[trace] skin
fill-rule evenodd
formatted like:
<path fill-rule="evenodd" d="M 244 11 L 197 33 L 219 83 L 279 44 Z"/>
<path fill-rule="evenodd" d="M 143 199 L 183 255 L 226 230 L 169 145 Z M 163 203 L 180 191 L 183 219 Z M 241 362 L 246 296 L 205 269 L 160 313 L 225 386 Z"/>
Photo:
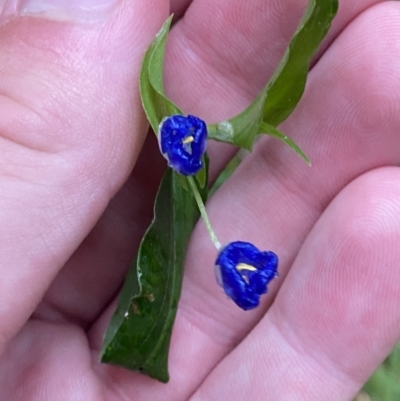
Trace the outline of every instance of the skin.
<path fill-rule="evenodd" d="M 257 311 L 243 312 L 227 299 L 214 281 L 212 269 L 216 253 L 200 221 L 190 239 L 182 297 L 173 334 L 170 362 L 171 381 L 167 386 L 136 373 L 98 363 L 99 347 L 131 258 L 151 217 L 151 204 L 165 165 L 152 135 L 146 139 L 147 127 L 138 96 L 138 75 L 144 50 L 167 17 L 170 6 L 166 0 L 121 0 L 116 9 L 100 22 L 89 25 L 18 16 L 0 27 L 0 400 L 79 400 L 92 401 L 160 400 L 189 401 L 240 400 L 350 400 L 400 338 L 400 312 L 398 308 L 400 289 L 400 168 L 400 79 L 400 4 L 393 1 L 341 0 L 339 14 L 313 65 L 303 100 L 281 129 L 301 146 L 314 165 L 311 169 L 279 141 L 264 137 L 222 188 L 206 205 L 220 241 L 245 240 L 280 256 L 279 273 Z M 213 122 L 233 116 L 249 104 L 271 75 L 304 8 L 305 1 L 180 0 L 170 4 L 180 17 L 171 33 L 166 54 L 165 79 L 167 93 L 183 110 Z M 213 178 L 235 151 L 231 147 L 209 144 Z"/>

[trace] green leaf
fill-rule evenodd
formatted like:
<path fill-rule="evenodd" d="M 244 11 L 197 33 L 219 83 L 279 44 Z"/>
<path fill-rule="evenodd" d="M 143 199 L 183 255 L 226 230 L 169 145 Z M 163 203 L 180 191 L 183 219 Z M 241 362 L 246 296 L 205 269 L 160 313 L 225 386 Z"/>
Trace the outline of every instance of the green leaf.
<path fill-rule="evenodd" d="M 311 166 L 311 162 L 308 158 L 296 143 L 273 126 L 266 123 L 262 123 L 260 126 L 260 129 L 263 133 L 276 138 L 282 141 L 298 154 L 307 164 Z"/>
<path fill-rule="evenodd" d="M 256 136 L 262 133 L 262 124 L 276 127 L 290 115 L 299 101 L 304 91 L 308 72 L 311 61 L 320 44 L 327 33 L 338 8 L 338 0 L 310 0 L 305 13 L 295 33 L 291 39 L 285 53 L 272 77 L 258 97 L 240 114 L 229 120 L 208 127 L 210 139 L 229 143 L 246 149 L 251 150 Z M 291 142 L 297 149 L 299 147 Z"/>
<path fill-rule="evenodd" d="M 171 15 L 164 24 L 154 40 L 150 45 L 145 54 L 142 64 L 140 78 L 140 91 L 142 104 L 153 131 L 157 134 L 159 125 L 164 118 L 171 115 L 179 114 L 183 114 L 179 108 L 165 96 L 163 81 L 163 65 L 166 42 L 173 15 Z"/>
<path fill-rule="evenodd" d="M 168 169 L 161 183 L 155 204 L 154 219 L 141 242 L 137 258 L 132 265 L 122 290 L 117 309 L 112 318 L 105 336 L 101 353 L 101 361 L 122 366 L 132 370 L 138 370 L 165 383 L 169 380 L 168 367 L 168 353 L 172 330 L 181 290 L 185 252 L 193 228 L 199 217 L 199 211 L 192 193 L 181 186 L 178 174 Z M 206 198 L 206 190 L 200 190 L 202 197 Z"/>
<path fill-rule="evenodd" d="M 315 53 L 326 35 L 337 12 L 338 8 L 338 0 L 310 0 L 304 15 L 295 33 L 291 39 L 288 47 L 277 69 L 273 75 L 267 86 L 267 95 L 264 110 L 263 119 L 270 124 L 276 126 L 283 122 L 293 111 L 303 94 L 309 69 L 310 64 Z"/>

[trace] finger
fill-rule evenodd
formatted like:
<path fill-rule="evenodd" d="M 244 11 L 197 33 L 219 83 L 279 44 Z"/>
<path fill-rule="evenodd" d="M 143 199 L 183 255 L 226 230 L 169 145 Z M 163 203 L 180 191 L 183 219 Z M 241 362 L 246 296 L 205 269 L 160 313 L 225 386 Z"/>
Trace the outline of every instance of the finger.
<path fill-rule="evenodd" d="M 400 337 L 400 315 L 398 307 L 398 296 L 400 289 L 400 272 L 398 268 L 400 261 L 400 190 L 398 185 L 400 174 L 400 168 L 386 168 L 373 171 L 355 180 L 334 200 L 310 233 L 274 303 L 264 318 L 242 343 L 227 357 L 223 360 L 192 397 L 191 401 L 229 399 L 233 401 L 248 398 L 255 400 L 264 400 L 267 393 L 271 399 L 294 400 L 351 400 L 357 391 L 390 351 Z"/>
<path fill-rule="evenodd" d="M 162 0 L 129 2 L 97 3 L 96 10 L 88 10 L 95 2 L 66 2 L 64 7 L 45 12 L 42 7 L 52 2 L 7 2 L 3 11 L 0 32 L 0 68 L 2 72 L 0 82 L 0 131 L 1 135 L 0 182 L 2 197 L 0 201 L 0 244 L 1 263 L 0 352 L 32 312 L 55 275 L 97 221 L 110 199 L 128 176 L 145 136 L 147 125 L 141 109 L 137 86 L 141 59 L 146 46 L 159 28 L 167 13 L 167 4 Z M 61 2 L 53 2 L 54 6 L 62 6 Z"/>
<path fill-rule="evenodd" d="M 264 297 L 264 305 L 254 312 L 242 312 L 225 297 L 215 282 L 212 269 L 216 255 L 201 222 L 195 230 L 188 253 L 183 291 L 175 327 L 170 355 L 171 384 L 167 386 L 151 384 L 140 376 L 132 382 L 132 387 L 126 384 L 128 373 L 120 376 L 121 383 L 125 383 L 129 392 L 133 389 L 145 399 L 155 396 L 185 400 L 206 376 L 208 371 L 246 335 L 265 312 L 307 234 L 326 206 L 341 188 L 360 174 L 377 166 L 397 163 L 400 155 L 397 148 L 399 119 L 398 56 L 397 46 L 398 36 L 398 9 L 389 2 L 363 14 L 348 27 L 321 59 L 310 75 L 309 86 L 298 110 L 284 128 L 288 134 L 303 141 L 304 148 L 311 158 L 314 166 L 311 170 L 279 143 L 261 141 L 254 155 L 244 161 L 232 178 L 222 187 L 208 204 L 208 211 L 217 232 L 223 242 L 240 239 L 254 242 L 260 249 L 273 249 L 280 256 L 279 281 L 271 284 L 269 297 Z M 93 333 L 95 347 L 99 345 L 107 317 L 104 317 L 103 326 Z M 198 361 L 195 371 L 187 365 L 194 360 Z M 367 63 L 370 75 L 363 74 Z M 371 35 L 364 35 L 367 27 Z M 376 107 L 378 94 L 380 108 Z"/>
<path fill-rule="evenodd" d="M 111 201 L 100 219 L 90 233 L 64 266 L 50 286 L 43 299 L 35 310 L 33 317 L 54 322 L 70 322 L 86 328 L 92 323 L 109 304 L 115 296 L 119 289 L 142 238 L 153 217 L 153 206 L 158 185 L 165 168 L 165 160 L 160 154 L 158 144 L 154 134 L 150 131 L 130 177 L 121 189 Z"/>

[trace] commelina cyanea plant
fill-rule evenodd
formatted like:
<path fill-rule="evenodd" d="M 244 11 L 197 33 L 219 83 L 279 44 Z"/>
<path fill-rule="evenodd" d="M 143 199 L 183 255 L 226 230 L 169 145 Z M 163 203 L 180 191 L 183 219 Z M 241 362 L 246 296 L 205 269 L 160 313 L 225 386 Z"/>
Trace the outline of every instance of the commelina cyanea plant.
<path fill-rule="evenodd" d="M 169 381 L 168 364 L 168 352 L 182 284 L 185 253 L 191 233 L 201 215 L 210 237 L 216 248 L 215 265 L 210 267 L 210 285 L 216 281 L 235 307 L 248 311 L 258 307 L 263 294 L 267 293 L 269 284 L 278 274 L 278 256 L 271 250 L 261 250 L 243 238 L 224 239 L 225 246 L 221 246 L 206 212 L 206 203 L 208 192 L 208 159 L 206 151 L 208 141 L 213 140 L 227 143 L 250 151 L 258 135 L 266 134 L 284 142 L 309 164 L 309 160 L 298 146 L 277 128 L 292 112 L 303 94 L 311 61 L 320 44 L 326 35 L 338 8 L 338 0 L 309 0 L 307 8 L 275 72 L 257 97 L 242 113 L 228 120 L 215 124 L 208 124 L 199 116 L 186 115 L 165 95 L 163 83 L 163 67 L 165 47 L 172 17 L 166 21 L 144 56 L 140 78 L 140 90 L 143 107 L 152 129 L 157 136 L 161 153 L 165 158 L 169 167 L 161 181 L 154 207 L 154 217 L 142 240 L 124 283 L 116 310 L 106 331 L 100 356 L 101 362 L 113 364 L 141 372 L 162 382 Z"/>

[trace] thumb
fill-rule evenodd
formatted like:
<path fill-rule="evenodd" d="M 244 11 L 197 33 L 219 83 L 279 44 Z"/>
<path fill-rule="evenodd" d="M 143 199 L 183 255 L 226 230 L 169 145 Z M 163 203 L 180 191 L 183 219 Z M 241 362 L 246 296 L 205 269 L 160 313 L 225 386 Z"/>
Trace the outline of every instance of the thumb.
<path fill-rule="evenodd" d="M 102 213 L 110 199 L 127 177 L 133 166 L 147 130 L 147 124 L 140 105 L 138 82 L 141 61 L 145 50 L 168 14 L 168 0 L 0 0 L 0 265 L 0 353 L 28 318 L 59 270 L 88 233 Z"/>

